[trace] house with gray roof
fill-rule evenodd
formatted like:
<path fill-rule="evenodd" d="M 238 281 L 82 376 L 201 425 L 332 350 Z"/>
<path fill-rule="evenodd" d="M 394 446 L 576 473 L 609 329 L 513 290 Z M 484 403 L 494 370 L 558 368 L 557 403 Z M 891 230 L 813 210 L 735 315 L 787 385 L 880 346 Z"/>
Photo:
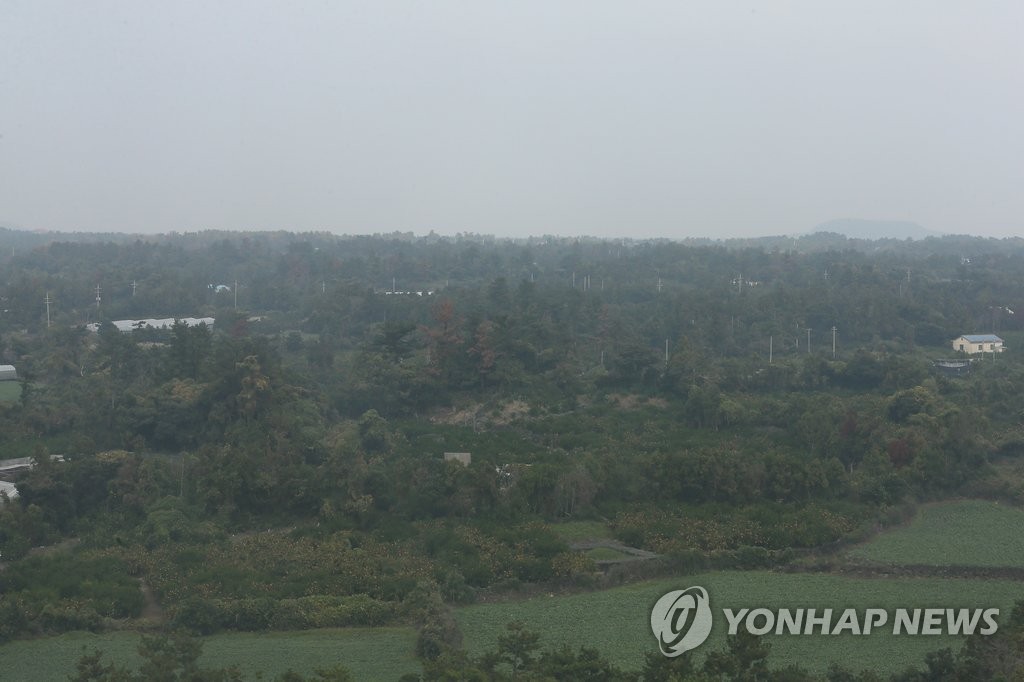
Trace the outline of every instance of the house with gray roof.
<path fill-rule="evenodd" d="M 988 353 L 999 353 L 1005 350 L 1003 339 L 993 334 L 978 334 L 976 335 L 962 335 L 952 341 L 952 345 L 953 349 L 967 354 Z"/>

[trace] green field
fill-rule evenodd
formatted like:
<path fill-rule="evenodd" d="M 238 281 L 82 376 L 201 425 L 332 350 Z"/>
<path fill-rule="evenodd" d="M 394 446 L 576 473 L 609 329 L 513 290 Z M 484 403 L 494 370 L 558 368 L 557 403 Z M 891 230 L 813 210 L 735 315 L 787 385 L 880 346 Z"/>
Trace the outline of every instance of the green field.
<path fill-rule="evenodd" d="M 456 612 L 467 650 L 474 656 L 493 649 L 507 622 L 519 620 L 542 635 L 542 647 L 562 645 L 593 647 L 624 669 L 640 669 L 645 653 L 657 650 L 649 625 L 649 611 L 656 599 L 669 590 L 700 584 L 709 591 L 716 620 L 711 638 L 696 654 L 723 645 L 726 627 L 721 608 L 855 608 L 997 607 L 1005 619 L 1015 599 L 1024 598 L 1024 582 L 926 578 L 853 578 L 815 574 L 787 574 L 763 572 L 715 572 L 674 579 L 645 582 L 599 592 L 463 607 Z M 396 680 L 403 674 L 420 670 L 413 654 L 415 635 L 411 629 L 381 628 L 265 633 L 231 633 L 205 637 L 201 664 L 213 668 L 237 663 L 248 676 L 262 673 L 269 679 L 289 668 L 303 673 L 340 663 L 350 669 L 358 680 Z M 765 638 L 772 646 L 771 664 L 777 668 L 795 662 L 815 672 L 824 672 L 833 661 L 854 670 L 869 669 L 888 674 L 922 662 L 927 651 L 961 645 L 962 639 L 946 636 L 893 636 L 883 629 L 869 636 L 769 635 Z M 0 680 L 53 680 L 67 677 L 81 653 L 101 648 L 111 660 L 123 665 L 137 665 L 137 633 L 119 632 L 106 634 L 72 633 L 55 637 L 12 642 L 0 647 Z"/>
<path fill-rule="evenodd" d="M 597 547 L 586 552 L 587 557 L 594 561 L 614 561 L 634 559 L 637 557 L 615 549 L 606 547 Z"/>
<path fill-rule="evenodd" d="M 595 521 L 570 521 L 556 524 L 551 527 L 560 537 L 569 542 L 604 539 L 611 538 L 611 533 L 607 525 L 603 523 Z"/>
<path fill-rule="evenodd" d="M 0 384 L 0 402 L 13 402 L 19 400 L 21 393 L 21 383 L 14 381 L 2 381 Z"/>
<path fill-rule="evenodd" d="M 942 566 L 1009 567 L 1024 567 L 1024 510 L 995 502 L 975 500 L 961 501 L 924 505 L 909 524 L 878 536 L 865 544 L 850 551 L 849 555 L 854 558 L 889 564 L 914 564 Z"/>
<path fill-rule="evenodd" d="M 403 628 L 378 628 L 374 629 L 337 629 L 294 632 L 220 634 L 203 638 L 204 650 L 199 664 L 208 668 L 237 664 L 249 680 L 260 672 L 268 680 L 289 669 L 305 674 L 340 663 L 350 670 L 357 680 L 396 680 L 404 674 L 421 670 L 414 656 L 415 631 Z M 74 671 L 75 662 L 83 653 L 98 649 L 107 653 L 106 660 L 133 667 L 142 662 L 136 652 L 139 637 L 136 633 L 116 632 L 99 635 L 77 632 L 54 637 L 11 642 L 0 647 L 0 680 L 17 680 L 21 682 L 47 682 L 64 679 Z"/>
<path fill-rule="evenodd" d="M 523 601 L 471 606 L 457 610 L 456 616 L 464 636 L 464 646 L 475 656 L 493 648 L 507 621 L 519 620 L 542 635 L 542 647 L 562 645 L 593 647 L 624 669 L 640 669 L 646 652 L 658 650 L 649 623 L 649 611 L 656 600 L 667 591 L 699 584 L 708 590 L 715 619 L 711 639 L 697 652 L 723 646 L 727 626 L 721 608 L 855 608 L 998 607 L 1001 619 L 1007 617 L 1015 600 L 1024 597 L 1024 584 L 1010 581 L 910 578 L 871 579 L 814 574 L 781 574 L 765 572 L 716 572 L 666 580 L 651 581 L 598 592 L 576 595 L 539 597 Z M 884 673 L 897 672 L 911 665 L 920 666 L 927 651 L 948 647 L 958 648 L 964 640 L 947 636 L 894 636 L 883 630 L 867 636 L 842 635 L 830 636 L 766 635 L 772 647 L 771 663 L 775 668 L 795 662 L 814 672 L 824 672 L 834 662 L 855 670 L 869 669 Z"/>

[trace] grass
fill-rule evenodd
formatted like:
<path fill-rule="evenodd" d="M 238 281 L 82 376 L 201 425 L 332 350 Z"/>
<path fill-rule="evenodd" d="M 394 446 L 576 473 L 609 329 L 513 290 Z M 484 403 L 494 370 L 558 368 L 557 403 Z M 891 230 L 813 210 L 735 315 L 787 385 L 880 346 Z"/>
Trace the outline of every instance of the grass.
<path fill-rule="evenodd" d="M 587 551 L 586 554 L 592 561 L 607 561 L 631 559 L 636 559 L 633 555 L 628 554 L 612 548 L 603 547 L 599 547 Z"/>
<path fill-rule="evenodd" d="M 373 629 L 335 629 L 289 632 L 219 634 L 203 638 L 204 648 L 199 664 L 204 667 L 220 667 L 237 664 L 247 680 L 261 673 L 264 679 L 271 679 L 289 669 L 307 675 L 319 668 L 326 668 L 340 663 L 350 670 L 356 680 L 396 680 L 406 673 L 420 673 L 421 667 L 414 657 L 415 631 L 405 628 L 377 628 Z M 0 680 L 18 680 L 22 682 L 46 682 L 63 679 L 74 672 L 75 663 L 82 654 L 98 648 L 106 653 L 105 660 L 135 668 L 141 661 L 136 651 L 139 635 L 131 632 L 116 632 L 101 634 L 75 632 L 54 637 L 10 642 L 0 647 Z"/>
<path fill-rule="evenodd" d="M 667 591 L 699 584 L 708 590 L 715 619 L 711 639 L 694 654 L 723 646 L 727 625 L 720 609 L 806 607 L 842 609 L 853 608 L 997 607 L 1006 619 L 1015 600 L 1024 596 L 1024 586 L 1019 582 L 920 578 L 869 579 L 812 574 L 780 574 L 765 572 L 731 572 L 725 571 L 667 580 L 650 581 L 604 591 L 577 595 L 540 597 L 524 601 L 470 606 L 455 612 L 464 636 L 464 645 L 473 656 L 493 649 L 507 622 L 518 620 L 542 635 L 541 646 L 552 647 L 565 643 L 575 648 L 585 646 L 597 649 L 623 669 L 640 669 L 645 653 L 658 651 L 649 623 L 649 611 L 656 600 Z M 948 636 L 894 636 L 882 630 L 868 636 L 766 635 L 772 647 L 770 663 L 775 668 L 794 663 L 821 674 L 834 662 L 853 670 L 870 669 L 885 675 L 922 664 L 926 652 L 947 647 L 959 648 L 964 640 Z"/>
<path fill-rule="evenodd" d="M 18 401 L 21 395 L 21 383 L 14 381 L 0 381 L 0 402 L 14 402 Z"/>
<path fill-rule="evenodd" d="M 612 537 L 609 529 L 606 524 L 596 521 L 569 521 L 556 524 L 551 526 L 552 530 L 558 534 L 561 538 L 568 542 L 573 542 L 602 539 L 608 539 Z"/>
<path fill-rule="evenodd" d="M 927 505 L 923 506 L 908 525 L 882 534 L 849 552 L 851 557 L 887 564 L 917 564 L 939 566 L 1024 567 L 1024 510 L 995 502 L 968 500 Z"/>

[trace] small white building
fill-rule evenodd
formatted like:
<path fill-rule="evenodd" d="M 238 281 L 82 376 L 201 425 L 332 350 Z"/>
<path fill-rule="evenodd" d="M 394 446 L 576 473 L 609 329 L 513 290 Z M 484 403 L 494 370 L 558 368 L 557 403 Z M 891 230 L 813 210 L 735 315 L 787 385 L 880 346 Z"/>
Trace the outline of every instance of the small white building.
<path fill-rule="evenodd" d="M 1004 340 L 993 334 L 982 334 L 980 335 L 962 335 L 952 341 L 952 345 L 953 349 L 967 354 L 990 353 L 999 353 L 1004 351 Z"/>
<path fill-rule="evenodd" d="M 180 322 L 191 328 L 203 324 L 212 329 L 216 318 L 208 317 L 199 318 L 185 317 L 183 318 L 163 318 L 159 319 L 153 318 L 134 320 L 116 320 L 111 322 L 120 332 L 129 333 L 138 329 L 170 329 L 176 322 Z M 85 326 L 90 332 L 98 332 L 100 325 L 96 323 L 92 323 Z"/>
<path fill-rule="evenodd" d="M 471 462 L 471 453 L 467 452 L 446 452 L 442 454 L 445 462 L 454 461 L 461 463 L 464 466 L 469 466 Z"/>
<path fill-rule="evenodd" d="M 19 495 L 18 491 L 14 483 L 0 480 L 0 493 L 5 493 L 8 499 L 12 500 L 16 499 Z M 0 500 L 2 500 L 2 495 L 0 495 Z"/>
<path fill-rule="evenodd" d="M 16 368 L 12 365 L 0 365 L 0 381 L 14 381 L 18 379 Z"/>

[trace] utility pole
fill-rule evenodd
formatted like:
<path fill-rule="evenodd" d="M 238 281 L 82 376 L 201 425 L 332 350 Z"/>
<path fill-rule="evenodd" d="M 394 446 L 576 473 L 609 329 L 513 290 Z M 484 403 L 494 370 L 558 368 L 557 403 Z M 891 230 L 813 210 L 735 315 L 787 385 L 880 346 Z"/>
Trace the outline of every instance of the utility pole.
<path fill-rule="evenodd" d="M 132 289 L 132 297 L 135 297 L 136 293 L 137 285 L 137 283 L 134 279 L 131 285 Z"/>
<path fill-rule="evenodd" d="M 834 324 L 831 329 L 832 333 L 832 358 L 835 359 L 836 355 L 836 335 L 837 329 Z"/>
<path fill-rule="evenodd" d="M 659 276 L 657 283 L 656 288 L 659 293 L 662 291 L 663 287 L 663 283 L 661 278 Z"/>
<path fill-rule="evenodd" d="M 812 328 L 808 328 L 806 329 L 807 335 L 807 353 L 810 354 L 811 352 L 811 340 L 810 342 Z"/>
<path fill-rule="evenodd" d="M 99 308 L 101 301 L 101 288 L 98 284 L 95 288 L 95 297 L 96 307 Z"/>
<path fill-rule="evenodd" d="M 237 295 L 238 285 L 237 278 L 234 282 L 233 292 L 234 300 L 234 308 L 237 312 Z"/>
<path fill-rule="evenodd" d="M 667 368 L 669 361 L 669 340 L 667 337 L 665 340 L 665 362 L 666 368 Z"/>
<path fill-rule="evenodd" d="M 47 323 L 48 329 L 51 325 L 50 306 L 52 300 L 47 292 L 45 296 L 44 301 L 46 307 Z"/>
<path fill-rule="evenodd" d="M 769 363 L 771 366 L 773 359 L 773 336 L 770 335 L 769 344 Z"/>

